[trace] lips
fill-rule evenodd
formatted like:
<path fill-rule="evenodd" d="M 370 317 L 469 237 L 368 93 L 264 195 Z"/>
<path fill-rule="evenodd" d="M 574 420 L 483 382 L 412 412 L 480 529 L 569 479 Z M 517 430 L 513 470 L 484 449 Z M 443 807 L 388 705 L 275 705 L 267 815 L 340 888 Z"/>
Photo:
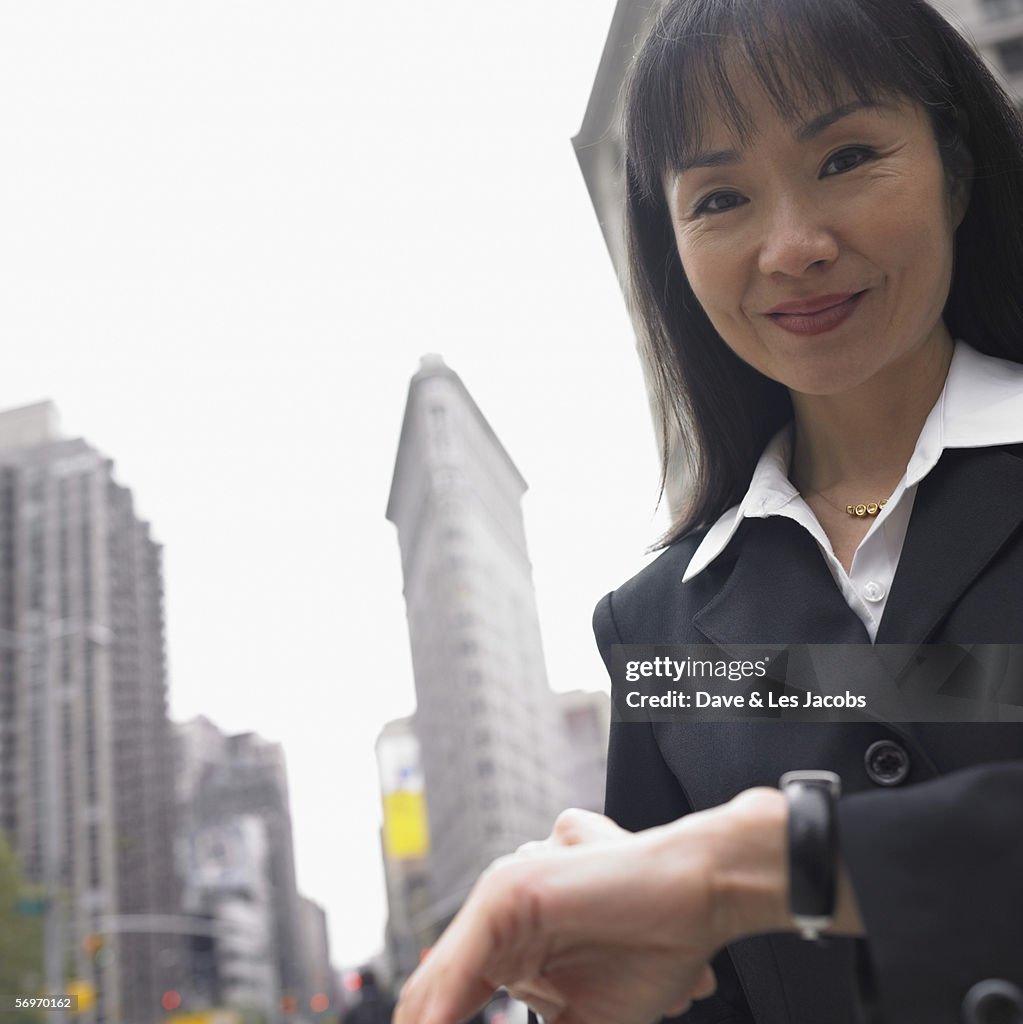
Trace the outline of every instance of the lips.
<path fill-rule="evenodd" d="M 848 291 L 843 293 L 835 293 L 781 303 L 766 312 L 770 315 L 778 313 L 787 314 L 813 314 L 838 305 L 860 292 Z"/>
<path fill-rule="evenodd" d="M 767 313 L 771 320 L 784 329 L 793 333 L 805 335 L 815 335 L 833 329 L 846 320 L 855 310 L 866 291 L 826 295 L 779 304 Z"/>

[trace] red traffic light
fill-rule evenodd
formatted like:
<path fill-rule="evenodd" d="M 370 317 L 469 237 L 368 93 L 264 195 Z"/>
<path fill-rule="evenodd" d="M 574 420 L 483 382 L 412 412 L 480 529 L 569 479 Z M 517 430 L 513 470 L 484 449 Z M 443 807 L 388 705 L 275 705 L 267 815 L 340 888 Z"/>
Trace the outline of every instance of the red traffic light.
<path fill-rule="evenodd" d="M 177 1009 L 181 1006 L 182 1000 L 180 993 L 174 990 L 169 990 L 164 992 L 161 998 L 161 1005 L 165 1011 L 172 1011 Z"/>

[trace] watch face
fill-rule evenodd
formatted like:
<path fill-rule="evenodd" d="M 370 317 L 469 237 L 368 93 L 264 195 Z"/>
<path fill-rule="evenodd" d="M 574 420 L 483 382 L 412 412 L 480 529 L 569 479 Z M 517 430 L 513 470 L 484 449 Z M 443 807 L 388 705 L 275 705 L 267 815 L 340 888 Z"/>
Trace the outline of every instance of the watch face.
<path fill-rule="evenodd" d="M 789 909 L 794 922 L 804 938 L 815 939 L 830 925 L 835 906 L 837 846 L 834 807 L 840 791 L 840 778 L 832 772 L 800 771 L 783 774 L 779 783 L 788 804 L 788 824 Z"/>

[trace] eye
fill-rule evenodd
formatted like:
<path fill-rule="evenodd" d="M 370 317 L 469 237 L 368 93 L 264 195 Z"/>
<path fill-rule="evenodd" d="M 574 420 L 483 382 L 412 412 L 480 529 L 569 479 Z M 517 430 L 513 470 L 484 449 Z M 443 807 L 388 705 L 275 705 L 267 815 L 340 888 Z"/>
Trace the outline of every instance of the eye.
<path fill-rule="evenodd" d="M 824 166 L 822 174 L 827 173 L 829 168 L 834 168 L 830 173 L 841 174 L 859 166 L 874 155 L 874 151 L 866 147 L 849 147 L 839 151 L 830 157 Z"/>
<path fill-rule="evenodd" d="M 693 213 L 722 213 L 736 208 L 748 202 L 745 198 L 733 192 L 722 191 L 713 193 L 702 200 L 695 209 Z"/>

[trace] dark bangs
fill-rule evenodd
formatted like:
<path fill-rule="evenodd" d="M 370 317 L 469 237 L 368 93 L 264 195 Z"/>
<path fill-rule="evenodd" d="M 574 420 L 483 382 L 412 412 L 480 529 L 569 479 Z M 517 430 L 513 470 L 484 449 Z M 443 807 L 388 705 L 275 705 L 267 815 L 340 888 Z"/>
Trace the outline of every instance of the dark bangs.
<path fill-rule="evenodd" d="M 685 479 L 686 499 L 662 545 L 713 521 L 745 494 L 756 462 L 771 436 L 793 416 L 789 392 L 736 357 L 716 332 L 690 288 L 679 259 L 661 180 L 703 147 L 702 135 L 712 110 L 720 110 L 741 143 L 751 140 L 756 128 L 736 95 L 729 73 L 738 66 L 749 68 L 783 119 L 794 121 L 855 99 L 868 104 L 896 97 L 915 101 L 928 111 L 950 186 L 969 190 L 969 206 L 955 237 L 954 272 L 943 318 L 953 338 L 963 338 L 983 353 L 1023 362 L 1023 131 L 1017 111 L 973 47 L 924 0 L 666 0 L 635 59 L 623 94 L 629 304 L 660 413 L 663 491 L 668 479 Z"/>
<path fill-rule="evenodd" d="M 702 146 L 709 108 L 722 111 L 742 145 L 750 143 L 756 127 L 735 93 L 729 74 L 738 63 L 748 67 L 783 119 L 795 122 L 803 115 L 832 108 L 852 98 L 872 104 L 887 96 L 906 96 L 929 108 L 933 118 L 955 117 L 956 101 L 950 75 L 935 74 L 942 62 L 918 52 L 921 42 L 917 17 L 898 18 L 900 8 L 907 13 L 910 5 L 884 0 L 877 4 L 840 0 L 775 0 L 771 4 L 746 0 L 695 0 L 682 4 L 668 4 L 657 19 L 635 64 L 626 99 L 625 138 L 631 174 L 646 197 L 659 198 L 664 174 L 680 169 Z M 871 8 L 885 7 L 884 19 L 871 18 Z"/>

